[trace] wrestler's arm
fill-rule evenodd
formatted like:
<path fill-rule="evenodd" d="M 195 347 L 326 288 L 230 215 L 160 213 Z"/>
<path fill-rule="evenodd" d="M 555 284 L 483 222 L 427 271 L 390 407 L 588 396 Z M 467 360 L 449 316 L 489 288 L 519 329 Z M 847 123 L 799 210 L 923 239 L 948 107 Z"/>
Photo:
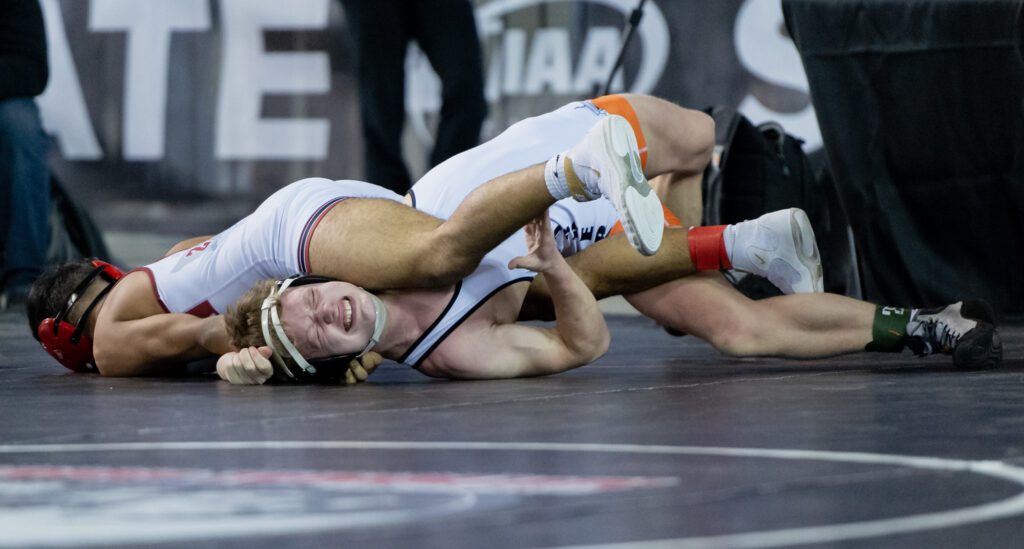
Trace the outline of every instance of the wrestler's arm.
<path fill-rule="evenodd" d="M 592 292 L 597 299 L 618 295 L 637 293 L 688 275 L 695 272 L 689 254 L 686 229 L 679 227 L 668 227 L 665 231 L 662 245 L 654 256 L 646 257 L 639 254 L 629 245 L 624 234 L 617 234 L 596 243 L 579 253 L 567 258 L 567 262 Z M 551 299 L 551 291 L 545 277 L 537 277 L 531 285 L 527 298 L 528 305 L 520 319 L 550 318 L 550 313 L 546 311 L 545 302 Z"/>
<path fill-rule="evenodd" d="M 552 328 L 542 328 L 518 324 L 492 324 L 471 334 L 463 334 L 459 345 L 445 356 L 443 363 L 438 367 L 420 368 L 427 375 L 460 379 L 492 379 L 536 376 L 556 373 L 584 365 L 597 359 L 607 351 L 610 337 L 606 323 L 593 295 L 555 249 L 553 239 L 544 218 L 545 241 L 536 243 L 531 242 L 531 255 L 513 260 L 509 267 L 520 267 L 542 272 L 547 281 L 555 311 L 556 325 Z M 527 226 L 528 236 L 532 226 Z"/>
<path fill-rule="evenodd" d="M 230 345 L 222 317 L 214 316 L 203 319 L 192 315 L 165 313 L 153 296 L 149 280 L 145 274 L 138 272 L 128 275 L 120 281 L 105 299 L 96 318 L 92 334 L 94 356 L 100 373 L 109 376 L 129 376 L 164 375 L 180 371 L 186 362 L 235 350 Z"/>
<path fill-rule="evenodd" d="M 203 236 L 186 239 L 176 244 L 165 253 L 164 257 L 168 256 L 183 250 L 198 246 L 204 242 L 213 238 L 213 235 L 206 235 L 208 236 Z"/>
<path fill-rule="evenodd" d="M 164 313 L 128 321 L 108 320 L 101 325 L 98 321 L 94 350 L 97 367 L 102 375 L 116 377 L 166 375 L 180 372 L 187 362 L 228 352 L 234 350 L 228 342 L 222 317 L 218 316 L 199 318 L 192 315 L 179 313 L 168 314 Z"/>

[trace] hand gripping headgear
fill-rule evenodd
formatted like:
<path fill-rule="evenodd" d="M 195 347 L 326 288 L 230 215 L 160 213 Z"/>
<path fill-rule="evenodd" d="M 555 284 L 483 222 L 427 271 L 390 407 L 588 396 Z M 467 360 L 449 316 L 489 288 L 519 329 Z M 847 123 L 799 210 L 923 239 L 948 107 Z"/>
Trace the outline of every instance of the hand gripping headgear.
<path fill-rule="evenodd" d="M 81 281 L 72 292 L 65 306 L 56 317 L 44 319 L 37 328 L 37 334 L 44 349 L 62 365 L 76 372 L 86 372 L 95 371 L 95 362 L 92 342 L 84 333 L 88 316 L 105 295 L 111 290 L 115 282 L 123 277 L 124 273 L 115 266 L 97 259 L 93 259 L 89 261 L 95 269 Z M 96 278 L 101 277 L 110 282 L 85 308 L 79 318 L 77 326 L 65 319 L 78 300 Z"/>
<path fill-rule="evenodd" d="M 379 341 L 387 320 L 387 311 L 382 301 L 373 294 L 369 294 L 374 304 L 375 312 L 375 320 L 373 334 L 364 349 L 358 353 L 306 360 L 286 334 L 281 323 L 279 309 L 280 297 L 286 289 L 303 285 L 330 282 L 332 278 L 310 275 L 296 275 L 277 282 L 261 305 L 261 325 L 264 339 L 273 352 L 271 359 L 277 380 L 294 383 L 337 383 L 342 380 L 351 360 L 361 357 L 373 348 Z M 291 366 L 282 358 L 282 353 L 287 353 L 299 367 Z M 271 336 L 271 328 L 279 345 L 275 345 L 275 338 Z"/>

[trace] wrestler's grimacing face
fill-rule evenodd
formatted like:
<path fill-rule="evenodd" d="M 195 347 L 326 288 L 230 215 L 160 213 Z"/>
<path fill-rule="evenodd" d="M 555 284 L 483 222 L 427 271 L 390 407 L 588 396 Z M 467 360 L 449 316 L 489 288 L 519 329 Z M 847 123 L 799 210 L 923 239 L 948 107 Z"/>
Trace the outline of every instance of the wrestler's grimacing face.
<path fill-rule="evenodd" d="M 363 350 L 373 333 L 375 318 L 375 307 L 368 292 L 357 286 L 344 282 L 333 281 L 323 283 L 303 285 L 286 290 L 281 298 L 281 318 L 287 334 L 302 355 L 309 359 L 357 353 Z"/>

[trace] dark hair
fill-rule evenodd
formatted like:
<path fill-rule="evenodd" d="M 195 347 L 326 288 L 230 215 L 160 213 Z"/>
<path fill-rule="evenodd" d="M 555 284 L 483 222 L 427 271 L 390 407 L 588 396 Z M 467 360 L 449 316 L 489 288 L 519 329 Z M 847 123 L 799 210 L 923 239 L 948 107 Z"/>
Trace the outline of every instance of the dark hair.
<path fill-rule="evenodd" d="M 38 340 L 37 328 L 43 320 L 57 316 L 66 305 L 70 295 L 78 284 L 92 272 L 95 268 L 87 258 L 68 262 L 49 269 L 37 278 L 30 290 L 26 303 L 26 309 L 29 327 L 33 336 Z"/>

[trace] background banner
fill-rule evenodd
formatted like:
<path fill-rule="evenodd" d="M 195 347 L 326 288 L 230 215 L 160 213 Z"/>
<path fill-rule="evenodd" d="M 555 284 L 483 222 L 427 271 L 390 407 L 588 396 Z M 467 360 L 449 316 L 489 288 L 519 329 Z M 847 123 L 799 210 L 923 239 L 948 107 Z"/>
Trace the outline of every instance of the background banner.
<path fill-rule="evenodd" d="M 339 2 L 326 0 L 43 0 L 51 57 L 51 82 L 39 101 L 46 128 L 55 136 L 54 167 L 57 175 L 104 229 L 183 233 L 222 230 L 279 187 L 302 177 L 362 178 L 362 154 L 358 106 L 345 18 Z M 774 119 L 807 141 L 808 149 L 820 148 L 820 138 L 800 58 L 786 33 L 780 3 L 775 0 L 649 0 L 640 29 L 629 48 L 623 69 L 612 90 L 652 93 L 694 108 L 723 104 L 737 107 L 755 121 Z M 497 134 L 514 121 L 552 109 L 569 101 L 594 96 L 605 82 L 621 44 L 623 28 L 637 0 L 481 0 L 476 3 L 478 27 L 484 48 L 486 89 L 490 110 L 483 138 Z M 407 128 L 404 154 L 414 174 L 422 174 L 440 104 L 438 83 L 423 55 L 413 46 L 407 59 Z"/>

